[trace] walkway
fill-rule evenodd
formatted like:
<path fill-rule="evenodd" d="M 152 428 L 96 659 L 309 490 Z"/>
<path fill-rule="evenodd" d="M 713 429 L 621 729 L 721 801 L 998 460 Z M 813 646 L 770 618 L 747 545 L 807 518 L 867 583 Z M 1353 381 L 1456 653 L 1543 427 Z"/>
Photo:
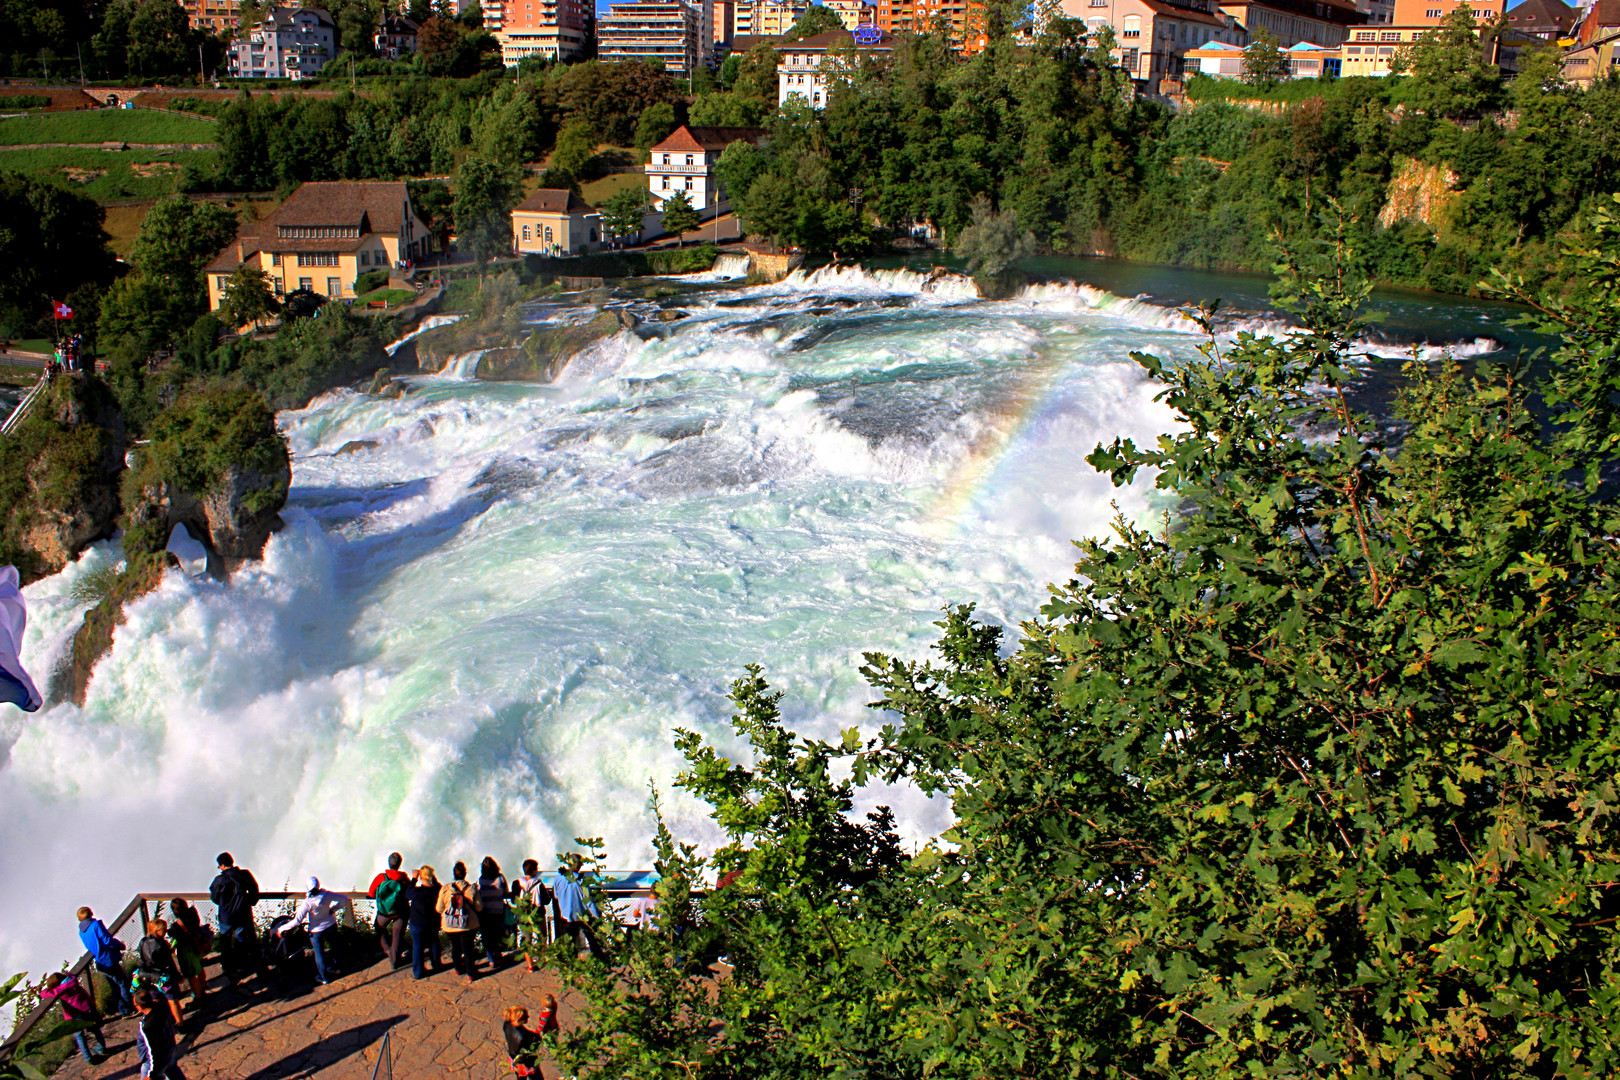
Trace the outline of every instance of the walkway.
<path fill-rule="evenodd" d="M 529 1009 L 532 1023 L 547 992 L 560 998 L 559 1020 L 565 1028 L 573 1024 L 574 1010 L 550 972 L 527 973 L 520 962 L 493 975 L 485 974 L 469 987 L 449 970 L 416 982 L 407 966 L 395 972 L 368 950 L 365 967 L 323 986 L 314 986 L 312 973 L 293 981 L 285 994 L 254 977 L 242 989 L 224 988 L 212 967 L 199 1030 L 188 1006 L 181 1065 L 189 1079 L 282 1080 L 312 1077 L 370 1080 L 384 1034 L 391 1031 L 392 1076 L 398 1080 L 462 1077 L 492 1080 L 509 1075 L 500 1035 L 506 1007 L 520 1003 Z M 55 1075 L 63 1080 L 132 1080 L 140 1075 L 132 1019 L 103 1025 L 112 1056 L 98 1066 L 88 1066 L 75 1054 Z M 557 1080 L 560 1071 L 548 1063 L 543 1066 L 547 1080 Z"/>

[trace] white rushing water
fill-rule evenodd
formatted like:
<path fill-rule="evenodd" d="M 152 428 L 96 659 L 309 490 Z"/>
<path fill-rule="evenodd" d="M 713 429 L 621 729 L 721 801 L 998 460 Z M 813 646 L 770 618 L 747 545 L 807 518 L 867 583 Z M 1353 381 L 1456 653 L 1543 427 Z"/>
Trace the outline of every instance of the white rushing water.
<path fill-rule="evenodd" d="M 677 835 L 709 842 L 716 833 L 699 806 L 671 789 L 674 729 L 690 728 L 732 748 L 725 689 L 747 664 L 759 662 L 782 691 L 788 724 L 810 735 L 881 723 L 857 669 L 864 649 L 923 657 L 944 603 L 976 601 L 982 616 L 1013 625 L 1037 612 L 1048 581 L 1068 576 L 1075 537 L 1105 534 L 1115 502 L 1138 519 L 1154 510 L 1147 483 L 1119 492 L 1082 459 L 1117 434 L 1148 441 L 1172 425 L 1128 351 L 1191 355 L 1196 341 L 1178 315 L 1092 290 L 1043 288 L 1004 303 L 979 302 L 963 279 L 840 267 L 761 287 L 682 298 L 690 317 L 651 341 L 623 332 L 576 357 L 555 386 L 480 383 L 450 369 L 397 400 L 338 391 L 281 418 L 294 454 L 294 491 L 264 560 L 223 585 L 171 572 L 159 590 L 133 604 L 84 706 L 0 715 L 1 971 L 51 968 L 77 951 L 72 912 L 82 903 L 110 916 L 135 890 L 205 889 L 217 850 L 229 849 L 271 889 L 313 873 L 335 888 L 364 884 L 389 849 L 440 867 L 492 853 L 508 870 L 530 855 L 546 863 L 576 835 L 605 837 L 615 866 L 649 861 L 648 781 L 658 784 Z M 32 613 L 24 657 L 41 679 L 64 655 L 85 605 L 69 598 L 73 581 L 118 557 L 110 542 L 26 591 Z M 913 839 L 943 827 L 946 809 L 903 789 L 881 794 Z"/>

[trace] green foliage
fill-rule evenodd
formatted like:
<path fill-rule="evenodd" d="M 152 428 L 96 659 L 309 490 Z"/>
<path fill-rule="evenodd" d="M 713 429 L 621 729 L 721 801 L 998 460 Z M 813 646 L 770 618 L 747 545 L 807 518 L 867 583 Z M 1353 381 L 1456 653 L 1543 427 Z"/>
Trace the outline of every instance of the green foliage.
<path fill-rule="evenodd" d="M 40 108 L 44 108 L 50 105 L 52 100 L 49 96 L 18 94 L 0 95 L 0 110 L 20 110 Z"/>
<path fill-rule="evenodd" d="M 1484 109 L 1498 104 L 1501 97 L 1497 67 L 1484 63 L 1486 44 L 1472 9 L 1464 2 L 1446 16 L 1439 25 L 1426 32 L 1413 44 L 1397 54 L 1391 71 L 1411 73 L 1410 105 L 1431 115 L 1451 119 L 1477 115 Z"/>
<path fill-rule="evenodd" d="M 1249 84 L 1262 87 L 1271 86 L 1288 78 L 1291 73 L 1291 67 L 1288 55 L 1280 46 L 1278 38 L 1268 29 L 1261 27 L 1256 30 L 1250 43 L 1243 51 L 1243 81 Z"/>
<path fill-rule="evenodd" d="M 472 252 L 481 266 L 490 258 L 510 253 L 512 246 L 510 211 L 518 202 L 520 193 L 510 174 L 495 163 L 476 157 L 468 157 L 457 172 L 453 209 L 458 242 L 463 248 Z"/>
<path fill-rule="evenodd" d="M 0 562 L 15 564 L 25 584 L 52 570 L 27 536 L 32 527 L 49 521 L 70 518 L 97 499 L 98 492 L 109 483 L 108 473 L 121 465 L 115 460 L 122 433 L 95 421 L 117 416 L 111 395 L 101 380 L 92 377 L 55 379 L 25 419 L 0 442 Z"/>
<path fill-rule="evenodd" d="M 634 146 L 643 153 L 643 159 L 650 148 L 669 136 L 676 128 L 676 118 L 673 106 L 670 102 L 659 102 L 647 107 L 642 113 L 637 122 L 634 138 Z M 561 140 L 559 136 L 559 151 L 561 147 Z"/>
<path fill-rule="evenodd" d="M 227 281 L 223 300 L 219 309 L 219 317 L 232 327 L 256 326 L 276 315 L 281 308 L 272 291 L 269 275 L 250 261 L 244 261 L 235 268 Z M 382 274 L 384 283 L 387 279 L 387 270 L 375 272 Z"/>
<path fill-rule="evenodd" d="M 1033 234 L 1019 227 L 1016 211 L 1010 210 L 995 211 L 987 198 L 981 197 L 972 204 L 972 222 L 960 232 L 954 245 L 954 253 L 965 261 L 970 273 L 976 278 L 998 279 L 1023 259 L 1035 254 L 1036 246 Z"/>
<path fill-rule="evenodd" d="M 608 235 L 621 238 L 634 236 L 641 230 L 645 211 L 649 201 L 649 194 L 646 188 L 638 184 L 632 187 L 626 187 L 605 200 L 599 208 L 603 227 Z"/>
<path fill-rule="evenodd" d="M 814 3 L 807 6 L 788 33 L 783 37 L 782 41 L 794 41 L 824 33 L 843 29 L 843 22 L 836 12 L 818 3 Z"/>
<path fill-rule="evenodd" d="M 360 274 L 355 284 L 355 293 L 360 294 L 369 293 L 386 285 L 390 277 L 390 272 L 386 267 Z"/>
<path fill-rule="evenodd" d="M 1144 473 L 1179 507 L 1175 523 L 1145 530 L 1119 519 L 1113 540 L 1082 542 L 1075 571 L 1012 644 L 962 606 L 947 610 L 931 664 L 869 654 L 865 664 L 885 726 L 824 742 L 788 732 L 757 669 L 735 684 L 733 726 L 752 749 L 741 764 L 682 731 L 679 785 L 704 802 L 725 835 L 711 862 L 730 879 L 699 906 L 692 925 L 716 928 L 734 969 L 711 983 L 689 965 L 711 937 L 625 948 L 626 976 L 617 985 L 584 962 L 561 970 L 588 1002 L 585 1029 L 557 1042 L 563 1067 L 634 1077 L 682 1075 L 951 1077 L 1610 1076 L 1620 1067 L 1613 1017 L 1620 1002 L 1620 842 L 1612 818 L 1620 751 L 1611 718 L 1620 706 L 1615 498 L 1596 476 L 1620 442 L 1614 358 L 1620 350 L 1620 222 L 1600 215 L 1570 268 L 1585 288 L 1579 300 L 1536 299 L 1542 327 L 1566 335 L 1547 394 L 1558 424 L 1542 425 L 1528 407 L 1538 388 L 1522 368 L 1465 375 L 1454 365 L 1410 367 L 1400 409 L 1410 426 L 1398 448 L 1345 402 L 1356 306 L 1365 298 L 1347 225 L 1336 215 L 1323 226 L 1331 244 L 1281 267 L 1284 293 L 1307 329 L 1283 338 L 1209 339 L 1196 363 L 1136 354 L 1179 423 L 1147 448 L 1118 440 L 1087 458 L 1118 485 Z M 860 824 L 851 811 L 878 778 L 950 799 L 955 824 L 906 859 L 882 811 Z"/>
<path fill-rule="evenodd" d="M 336 386 L 352 384 L 369 377 L 388 362 L 384 349 L 394 325 L 393 320 L 375 318 L 342 304 L 327 304 L 310 316 L 286 321 L 271 340 L 241 338 L 216 346 L 209 340 L 196 342 L 177 356 L 181 378 L 203 384 L 214 379 L 237 381 L 261 392 L 276 409 L 301 408 L 317 395 Z"/>
<path fill-rule="evenodd" d="M 8 325 L 12 334 L 33 326 L 49 326 L 51 315 L 50 301 L 63 299 L 84 284 L 103 285 L 113 277 L 114 262 L 103 227 L 105 213 L 92 201 L 48 183 L 10 171 L 0 171 L 0 272 L 0 325 Z"/>
<path fill-rule="evenodd" d="M 580 118 L 567 123 L 558 134 L 556 144 L 549 161 L 548 172 L 556 176 L 559 182 L 556 186 L 569 186 L 583 177 L 589 164 L 596 153 L 596 147 L 589 123 Z"/>
<path fill-rule="evenodd" d="M 212 386 L 190 392 L 160 414 L 150 428 L 148 442 L 141 450 L 138 466 L 125 477 L 125 501 L 133 505 L 141 491 L 167 482 L 199 499 L 220 486 L 228 470 L 234 467 L 274 476 L 288 461 L 286 441 L 276 427 L 274 412 L 262 393 L 252 389 Z M 285 491 L 266 491 L 257 501 L 268 504 L 285 495 Z M 248 497 L 243 503 L 251 513 L 264 508 Z"/>
<path fill-rule="evenodd" d="M 701 222 L 698 211 L 693 208 L 684 191 L 678 191 L 665 198 L 661 208 L 663 228 L 677 238 L 697 227 Z"/>
<path fill-rule="evenodd" d="M 206 308 L 206 293 L 202 270 L 237 235 L 236 213 L 216 203 L 192 200 L 177 195 L 156 204 L 148 211 L 131 251 L 130 260 L 143 276 L 175 294 L 171 306 L 197 313 Z"/>
<path fill-rule="evenodd" d="M 775 102 L 733 92 L 714 92 L 699 96 L 689 109 L 688 119 L 691 124 L 698 126 L 737 127 L 759 127 L 775 109 Z"/>

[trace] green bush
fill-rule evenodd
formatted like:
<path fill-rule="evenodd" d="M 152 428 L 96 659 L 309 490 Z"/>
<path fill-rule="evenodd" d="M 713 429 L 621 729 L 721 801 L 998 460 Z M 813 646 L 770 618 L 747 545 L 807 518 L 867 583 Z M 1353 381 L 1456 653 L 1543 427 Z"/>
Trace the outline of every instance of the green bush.
<path fill-rule="evenodd" d="M 354 292 L 358 295 L 372 292 L 386 285 L 390 276 L 389 270 L 384 268 L 364 272 L 358 277 L 354 285 Z"/>
<path fill-rule="evenodd" d="M 37 95 L 0 95 L 0 110 L 22 110 L 48 107 L 51 103 L 51 99 L 47 96 Z"/>

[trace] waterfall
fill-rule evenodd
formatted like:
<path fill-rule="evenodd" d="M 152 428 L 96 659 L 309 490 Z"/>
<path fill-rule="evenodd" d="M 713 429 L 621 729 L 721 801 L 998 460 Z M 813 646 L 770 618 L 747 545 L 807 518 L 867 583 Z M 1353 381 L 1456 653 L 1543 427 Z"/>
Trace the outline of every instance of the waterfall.
<path fill-rule="evenodd" d="M 719 280 L 727 280 L 747 276 L 750 265 L 750 257 L 745 253 L 738 253 L 722 252 L 717 257 L 712 269 L 714 276 Z"/>

